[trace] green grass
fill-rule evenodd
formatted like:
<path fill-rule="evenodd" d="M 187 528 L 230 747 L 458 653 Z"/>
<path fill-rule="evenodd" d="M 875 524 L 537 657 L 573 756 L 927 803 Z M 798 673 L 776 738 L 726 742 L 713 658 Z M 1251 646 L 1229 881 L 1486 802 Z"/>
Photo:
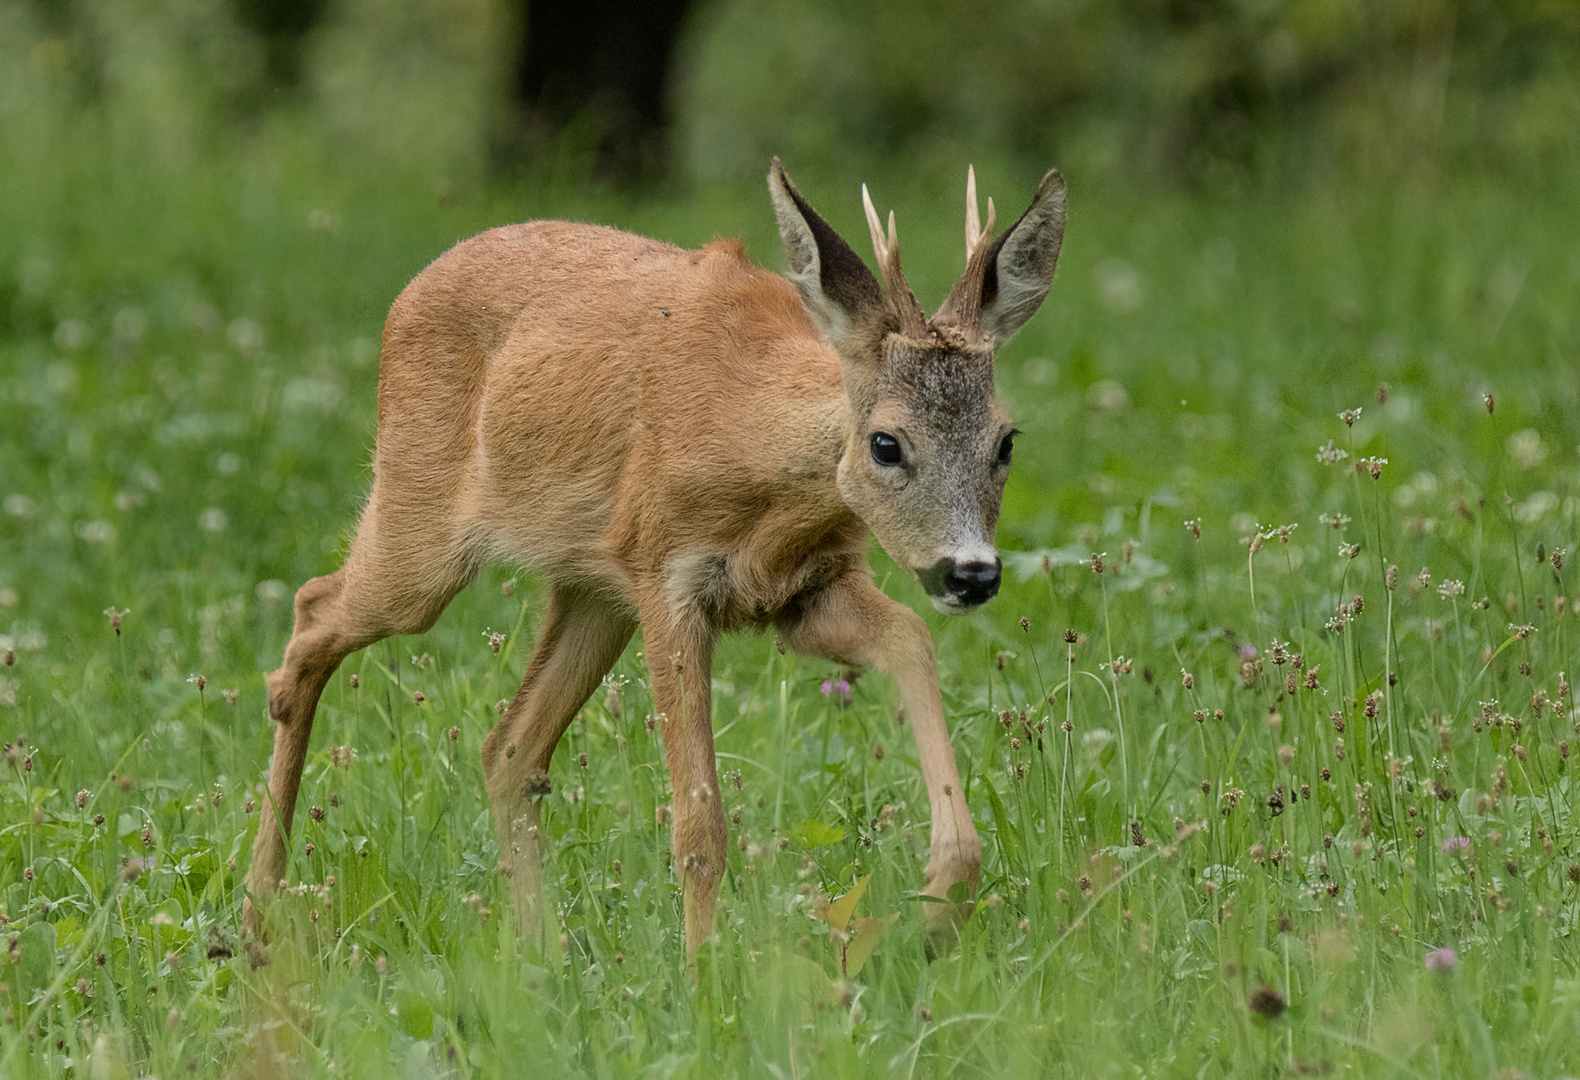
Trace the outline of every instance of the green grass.
<path fill-rule="evenodd" d="M 451 190 L 351 162 L 282 126 L 215 154 L 149 154 L 87 129 L 0 170 L 0 635 L 15 663 L 0 670 L 0 902 L 10 963 L 0 963 L 0 1076 L 585 1076 L 1300 1075 L 1547 1077 L 1580 1070 L 1574 793 L 1568 765 L 1580 647 L 1575 571 L 1580 440 L 1573 173 L 1529 184 L 1491 175 L 1351 189 L 1337 179 L 1215 193 L 1133 190 L 1074 174 L 1067 252 L 1047 308 L 1000 358 L 1001 392 L 1022 430 L 999 538 L 1010 570 L 1001 596 L 980 614 L 946 621 L 876 552 L 879 580 L 933 626 L 954 742 L 986 853 L 979 905 L 954 946 L 929 961 L 919 913 L 928 806 L 892 686 L 863 676 L 846 708 L 819 691 L 839 671 L 747 635 L 721 649 L 714 686 L 717 743 L 735 822 L 717 938 L 688 973 L 667 833 L 654 814 L 668 792 L 637 640 L 570 730 L 553 765 L 551 898 L 562 928 L 540 952 L 512 935 L 477 757 L 500 700 L 511 695 L 542 612 L 539 582 L 493 567 L 425 634 L 352 655 L 320 705 L 271 963 L 255 969 L 233 939 L 271 739 L 262 682 L 289 636 L 291 590 L 337 565 L 367 482 L 381 314 L 404 282 L 451 242 L 491 223 L 556 214 L 603 221 L 689 244 L 738 233 L 763 265 L 782 265 L 761 183 L 670 191 L 641 201 L 552 185 Z M 898 206 L 912 280 L 934 301 L 958 267 L 958 176 L 871 178 L 880 204 Z M 818 909 L 871 875 L 855 916 L 891 919 L 864 967 L 847 976 Z M 803 189 L 850 237 L 862 236 L 850 176 L 796 174 Z M 1036 177 L 987 166 L 978 176 L 1009 213 Z M 1337 630 L 1324 626 L 1359 595 L 1365 608 Z M 1245 535 L 1296 523 L 1254 549 Z M 1386 457 L 1377 481 L 1352 466 Z M 1318 463 L 1330 438 L 1348 460 Z"/>

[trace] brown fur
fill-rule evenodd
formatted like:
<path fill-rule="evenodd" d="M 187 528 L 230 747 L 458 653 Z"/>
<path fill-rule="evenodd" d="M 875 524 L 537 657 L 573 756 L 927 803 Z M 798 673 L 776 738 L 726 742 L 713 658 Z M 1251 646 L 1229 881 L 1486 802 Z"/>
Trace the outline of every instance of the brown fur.
<path fill-rule="evenodd" d="M 949 746 L 929 636 L 921 619 L 874 588 L 864 559 L 869 529 L 856 508 L 882 498 L 848 476 L 865 453 L 866 414 L 898 411 L 944 455 L 996 442 L 1003 419 L 992 404 L 991 351 L 958 359 L 966 401 L 915 366 L 853 374 L 849 357 L 826 342 L 791 283 L 750 264 L 737 241 L 718 241 L 694 252 L 602 227 L 547 221 L 494 229 L 456 246 L 420 274 L 395 301 L 383 335 L 373 488 L 344 566 L 298 590 L 292 638 L 268 685 L 277 738 L 271 780 L 248 879 L 247 929 L 260 930 L 260 908 L 286 869 L 285 847 L 317 699 L 343 657 L 389 635 L 423 633 L 487 560 L 503 559 L 540 569 L 551 583 L 546 623 L 519 690 L 482 750 L 485 781 L 518 916 L 527 926 L 539 901 L 542 842 L 538 809 L 554 747 L 640 625 L 673 789 L 675 864 L 684 881 L 688 952 L 709 935 L 727 841 L 711 730 L 711 654 L 718 635 L 744 626 L 773 626 L 799 651 L 887 670 L 896 678 L 914 729 L 934 816 L 928 894 L 976 879 L 981 855 Z M 938 531 L 937 522 L 916 521 L 879 531 L 892 552 Z M 892 335 L 868 330 L 874 349 L 915 349 Z M 1000 474 L 983 509 L 996 518 Z M 928 917 L 946 922 L 951 912 L 933 904 Z"/>

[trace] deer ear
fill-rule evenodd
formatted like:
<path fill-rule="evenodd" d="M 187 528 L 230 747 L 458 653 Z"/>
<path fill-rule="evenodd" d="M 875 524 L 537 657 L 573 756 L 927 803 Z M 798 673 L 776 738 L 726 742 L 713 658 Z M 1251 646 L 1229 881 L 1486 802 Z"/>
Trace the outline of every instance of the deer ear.
<path fill-rule="evenodd" d="M 1066 220 L 1066 183 L 1057 169 L 1052 169 L 1042 178 L 1031 206 L 1013 226 L 995 240 L 989 252 L 983 280 L 982 329 L 1002 343 L 1012 337 L 1038 309 L 1050 289 L 1062 243 Z"/>
<path fill-rule="evenodd" d="M 859 332 L 883 318 L 887 308 L 879 285 L 869 268 L 796 190 L 778 157 L 773 157 L 768 182 L 789 267 L 789 276 L 824 340 L 843 355 L 854 348 Z"/>

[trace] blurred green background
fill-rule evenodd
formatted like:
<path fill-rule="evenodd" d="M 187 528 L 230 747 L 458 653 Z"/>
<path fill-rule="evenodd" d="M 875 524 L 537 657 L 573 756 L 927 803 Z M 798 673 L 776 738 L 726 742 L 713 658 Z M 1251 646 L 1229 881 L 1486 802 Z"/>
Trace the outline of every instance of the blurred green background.
<path fill-rule="evenodd" d="M 1268 485 L 1252 448 L 1260 432 L 1282 438 L 1290 405 L 1307 420 L 1388 378 L 1421 392 L 1424 424 L 1477 398 L 1494 371 L 1528 411 L 1573 446 L 1575 319 L 1580 257 L 1561 227 L 1580 193 L 1580 6 L 1565 0 L 1149 0 L 1139 3 L 822 2 L 533 5 L 495 0 L 0 0 L 0 370 L 6 390 L 7 493 L 17 533 L 0 575 L 41 579 L 96 603 L 110 565 L 135 576 L 149 538 L 165 567 L 226 566 L 242 579 L 296 582 L 332 567 L 361 496 L 372 433 L 376 346 L 384 312 L 405 281 L 449 245 L 489 225 L 554 215 L 608 223 L 689 245 L 738 234 L 763 266 L 783 266 L 762 182 L 768 156 L 780 153 L 815 204 L 864 251 L 856 185 L 869 181 L 881 208 L 897 207 L 910 277 L 925 303 L 937 303 L 957 272 L 963 172 L 971 161 L 1007 221 L 1051 163 L 1070 179 L 1072 214 L 1060 279 L 1045 312 L 1001 358 L 1002 389 L 1037 426 L 1008 495 L 1007 542 L 1031 546 L 1106 514 L 1111 498 L 1144 497 L 1160 483 L 1270 521 L 1310 484 Z M 125 509 L 175 474 L 251 538 Z M 1194 481 L 1181 483 L 1179 439 L 1213 444 Z M 120 548 L 91 539 L 118 528 L 138 534 Z M 58 543 L 79 543 L 81 558 L 57 566 Z M 1114 448 L 1110 420 L 1130 437 Z"/>
<path fill-rule="evenodd" d="M 1511 709 L 1574 664 L 1572 584 L 1538 565 L 1580 537 L 1580 5 L 1566 0 L 1079 0 L 535 5 L 477 0 L 0 0 L 0 649 L 0 734 L 13 740 L 0 801 L 0 914 L 61 949 L 13 994 L 13 1006 L 61 971 L 45 1017 L 65 1050 L 0 1027 L 0 1073 L 57 1076 L 76 1051 L 168 1076 L 234 1059 L 245 989 L 291 984 L 338 1074 L 419 1075 L 387 1061 L 391 1044 L 438 1065 L 456 1045 L 510 1069 L 548 1038 L 564 1075 L 716 1075 L 802 1072 L 772 1007 L 738 1005 L 798 967 L 753 968 L 759 948 L 789 957 L 816 931 L 795 889 L 843 892 L 867 858 L 875 912 L 910 911 L 925 835 L 860 836 L 887 803 L 921 824 L 927 804 L 881 680 L 862 680 L 847 712 L 818 692 L 833 670 L 744 635 L 720 650 L 715 688 L 721 757 L 783 769 L 773 806 L 749 805 L 732 835 L 773 851 L 798 821 L 844 820 L 849 837 L 762 864 L 731 848 L 736 884 L 711 996 L 692 998 L 654 805 L 666 794 L 633 647 L 617 669 L 627 711 L 591 703 L 554 764 L 556 858 L 581 962 L 521 972 L 485 907 L 504 908 L 476 755 L 541 613 L 534 581 L 491 567 L 428 634 L 354 655 L 321 707 L 308 788 L 331 814 L 296 830 L 327 852 L 292 873 L 341 885 L 296 965 L 196 954 L 233 931 L 271 736 L 262 684 L 289 635 L 291 591 L 339 563 L 369 480 L 379 336 L 390 301 L 431 258 L 483 227 L 544 216 L 602 222 L 689 246 L 736 234 L 762 266 L 783 267 L 763 175 L 780 153 L 806 196 L 865 254 L 858 184 L 897 212 L 909 279 L 931 307 L 960 270 L 964 168 L 1011 220 L 1050 164 L 1070 181 L 1070 227 L 1046 307 L 998 357 L 999 391 L 1024 434 L 1004 502 L 1004 593 L 978 616 L 946 621 L 876 554 L 879 581 L 930 620 L 957 750 L 987 851 L 977 938 L 930 965 L 909 913 L 876 955 L 863 1010 L 823 1015 L 814 1043 L 832 1075 L 1013 1075 L 1058 1056 L 1069 1075 L 1246 1075 L 1248 1060 L 1300 1073 L 1304 1055 L 1367 1075 L 1494 1075 L 1497 1064 L 1553 1076 L 1580 1063 L 1572 813 L 1552 841 L 1531 831 L 1532 786 L 1493 816 L 1428 802 L 1432 829 L 1474 835 L 1481 879 L 1396 835 L 1372 840 L 1348 809 L 1355 783 L 1390 784 L 1381 755 L 1335 765 L 1327 708 L 1356 711 L 1387 663 L 1402 669 L 1398 721 L 1426 745 L 1442 731 L 1451 768 L 1419 750 L 1405 780 L 1445 779 L 1470 796 L 1494 783 L 1471 701 L 1501 693 Z M 1004 808 L 987 776 L 1019 778 L 996 708 L 1046 700 L 1041 664 L 1059 666 L 1066 625 L 1091 638 L 1049 722 L 1073 715 L 1084 815 L 1067 842 L 1023 786 Z M 1151 884 L 1081 908 L 1089 855 L 1202 816 L 1213 827 Z M 1283 684 L 1244 682 L 1237 648 L 1275 636 L 1319 659 L 1325 685 L 1270 729 Z M 1311 781 L 1321 760 L 1337 770 L 1292 864 L 1264 873 L 1291 820 L 1263 802 L 1276 784 Z M 1323 828 L 1376 867 L 1316 897 Z M 1420 966 L 1425 949 L 1457 942 L 1467 961 L 1463 998 Z M 1560 776 L 1558 709 L 1536 706 L 1530 758 Z M 1391 463 L 1376 482 L 1315 460 L 1330 439 Z M 1516 855 L 1528 868 L 1505 921 L 1477 897 Z M 1287 1029 L 1262 1024 L 1245 1006 L 1262 978 L 1295 1002 Z M 1244 538 L 1262 523 L 1297 523 L 1292 543 L 1269 542 L 1252 592 Z M 1301 955 L 1303 935 L 1353 932 L 1361 962 Z M 1221 726 L 1194 723 L 1174 670 L 1190 666 Z M 475 995 L 524 1028 L 455 1031 Z M 1342 635 L 1320 628 L 1359 589 L 1373 614 Z M 630 898 L 603 917 L 609 855 L 623 858 Z M 1541 626 L 1516 675 L 1508 620 Z M 1424 564 L 1463 587 L 1467 613 L 1428 585 Z M 105 968 L 88 924 L 114 906 Z M 1055 957 L 1034 985 L 1015 983 L 1024 956 Z M 1437 1023 L 1431 1050 L 1389 1008 Z M 331 769 L 328 746 L 361 750 L 355 774 Z M 379 957 L 378 973 L 342 964 L 341 945 Z M 1232 819 L 1217 800 L 1237 782 L 1253 791 Z M 124 859 L 158 858 L 135 883 L 119 883 Z M 1100 550 L 1125 576 L 1093 576 L 1083 560 Z M 514 627 L 518 636 L 496 657 L 483 633 Z M 1012 1014 L 1000 1007 L 1009 984 L 1033 986 Z M 1137 662 L 1123 683 L 1106 664 L 1120 651 Z M 1384 586 L 1384 559 L 1406 571 L 1397 595 Z M 984 1009 L 1013 1022 L 973 1030 Z M 750 767 L 743 800 L 766 790 Z"/>

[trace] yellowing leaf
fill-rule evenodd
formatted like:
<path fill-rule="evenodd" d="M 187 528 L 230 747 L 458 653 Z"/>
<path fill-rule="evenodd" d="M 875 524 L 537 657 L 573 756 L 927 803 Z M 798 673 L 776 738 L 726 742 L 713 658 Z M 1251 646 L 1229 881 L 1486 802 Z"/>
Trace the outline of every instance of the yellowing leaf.
<path fill-rule="evenodd" d="M 849 923 L 855 907 L 867 887 L 871 877 L 870 873 L 858 881 L 850 891 L 829 904 L 827 912 L 820 916 L 834 929 L 844 931 Z"/>
<path fill-rule="evenodd" d="M 856 920 L 853 928 L 854 933 L 844 955 L 844 972 L 847 978 L 854 978 L 861 970 L 887 927 L 898 915 L 892 915 L 882 918 L 865 918 Z"/>

